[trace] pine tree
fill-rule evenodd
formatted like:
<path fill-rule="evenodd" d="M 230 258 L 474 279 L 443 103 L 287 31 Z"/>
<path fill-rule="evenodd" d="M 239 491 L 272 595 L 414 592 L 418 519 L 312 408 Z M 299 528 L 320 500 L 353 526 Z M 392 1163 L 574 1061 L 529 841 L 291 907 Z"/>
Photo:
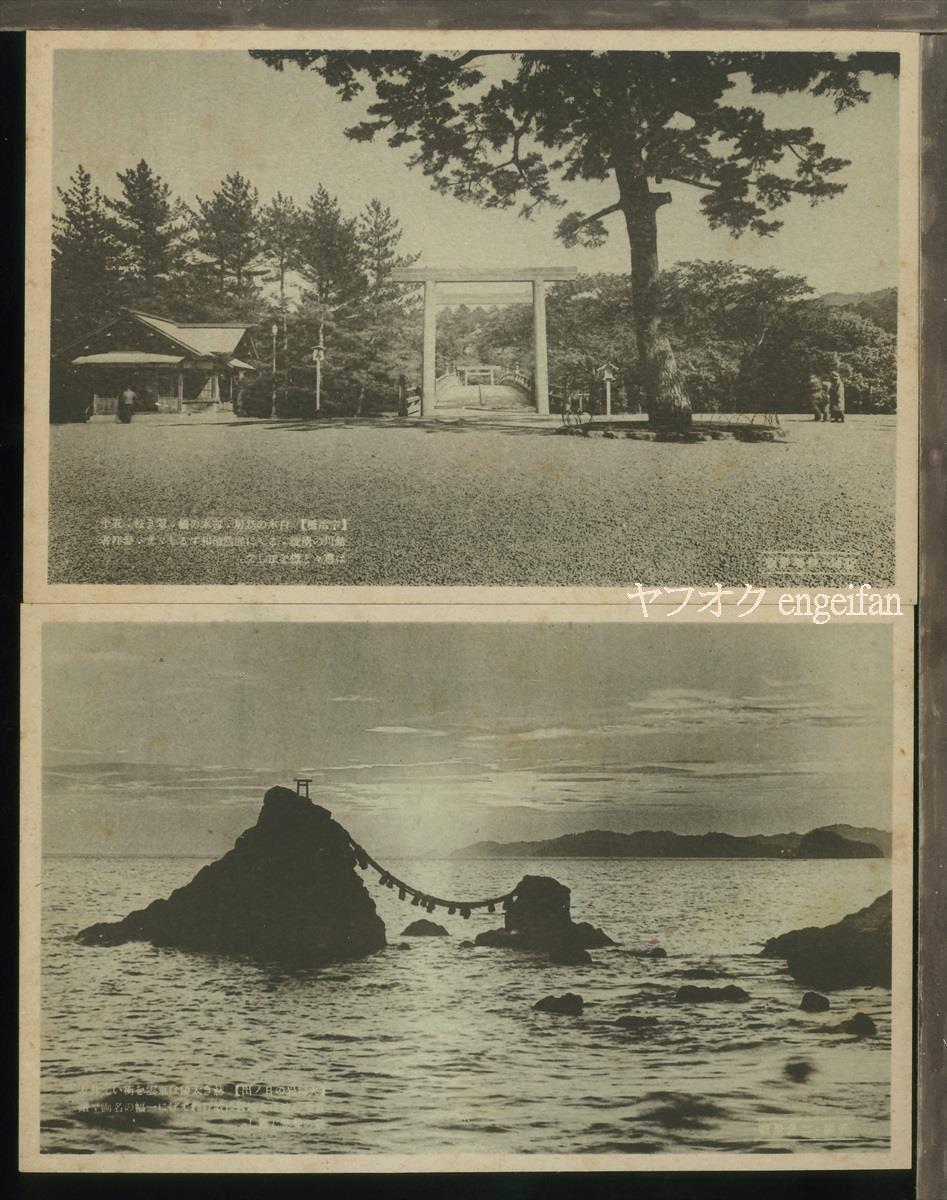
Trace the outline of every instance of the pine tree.
<path fill-rule="evenodd" d="M 357 219 L 344 217 L 337 200 L 321 186 L 310 198 L 301 218 L 298 251 L 298 269 L 307 286 L 302 303 L 305 319 L 314 327 L 315 343 L 323 345 L 337 323 L 344 318 L 347 309 L 350 314 L 357 302 L 365 297 L 367 289 L 364 254 L 359 241 Z"/>
<path fill-rule="evenodd" d="M 80 164 L 71 178 L 68 187 L 57 189 L 63 211 L 53 217 L 51 341 L 54 353 L 105 321 L 123 301 L 119 265 L 120 249 L 104 198 L 99 188 L 93 185 L 90 173 Z"/>
<path fill-rule="evenodd" d="M 183 205 L 172 197 L 169 185 L 142 158 L 136 166 L 117 174 L 122 187 L 119 199 L 107 199 L 106 204 L 114 215 L 115 232 L 122 249 L 122 267 L 126 294 L 130 302 L 163 311 L 173 304 L 176 280 L 184 267 L 186 221 Z"/>
<path fill-rule="evenodd" d="M 268 268 L 266 280 L 277 285 L 278 293 L 278 319 L 282 329 L 283 349 L 285 354 L 289 351 L 287 283 L 289 274 L 296 266 L 302 214 L 293 199 L 277 192 L 270 204 L 261 209 L 259 216 L 260 241 L 262 258 Z"/>
<path fill-rule="evenodd" d="M 361 250 L 366 292 L 364 298 L 346 324 L 346 344 L 343 348 L 349 386 L 349 407 L 359 416 L 364 410 L 367 397 L 396 396 L 399 375 L 408 372 L 412 366 L 414 345 L 417 340 L 417 321 L 411 311 L 410 287 L 390 281 L 394 268 L 413 265 L 420 255 L 398 253 L 403 235 L 401 224 L 381 201 L 373 198 L 357 218 L 356 233 Z"/>
<path fill-rule="evenodd" d="M 402 255 L 397 252 L 402 236 L 401 224 L 380 200 L 373 197 L 358 218 L 357 234 L 362 250 L 369 291 L 376 301 L 396 299 L 403 289 L 389 281 L 394 268 L 411 266 L 419 258 L 419 254 Z"/>
<path fill-rule="evenodd" d="M 845 190 L 835 177 L 849 164 L 829 154 L 810 127 L 787 128 L 772 124 L 763 108 L 729 103 L 735 80 L 740 79 L 757 96 L 805 93 L 828 100 L 838 112 L 869 100 L 865 77 L 899 72 L 898 55 L 863 51 L 842 57 L 831 52 L 481 51 L 424 54 L 395 51 L 255 51 L 249 53 L 279 71 L 287 62 L 318 73 L 344 102 L 371 88 L 367 119 L 346 131 L 349 137 L 366 142 L 381 134 L 392 148 L 410 147 L 409 166 L 420 168 L 437 191 L 487 207 L 508 208 L 522 201 L 521 214 L 528 217 L 544 206 L 564 206 L 569 185 L 576 180 L 611 181 L 614 199 L 596 213 L 572 212 L 559 223 L 557 234 L 566 245 L 600 245 L 607 235 L 604 219 L 617 214 L 629 241 L 632 323 L 651 419 L 659 425 L 683 425 L 690 420 L 690 404 L 659 316 L 658 212 L 673 201 L 665 180 L 700 192 L 700 211 L 711 227 L 766 236 L 781 227 L 771 214 L 797 197 L 816 204 Z M 491 80 L 480 66 L 487 55 L 495 56 Z"/>
<path fill-rule="evenodd" d="M 360 243 L 357 219 L 344 217 L 337 199 L 320 186 L 310 198 L 301 220 L 299 244 L 299 270 L 315 298 L 329 310 L 334 311 L 364 293 L 367 285 L 364 254 Z"/>
<path fill-rule="evenodd" d="M 237 172 L 226 176 L 208 200 L 197 198 L 197 211 L 193 215 L 194 244 L 212 274 L 213 286 L 207 280 L 208 304 L 221 313 L 245 313 L 253 309 L 259 294 L 257 280 L 264 270 L 260 264 L 261 244 L 258 191 L 246 178 Z"/>
<path fill-rule="evenodd" d="M 284 196 L 278 191 L 272 201 L 259 212 L 260 241 L 262 254 L 270 269 L 272 281 L 278 285 L 279 309 L 283 314 L 286 310 L 286 285 L 288 273 L 293 269 L 297 259 L 300 234 L 301 214 L 292 197 Z"/>

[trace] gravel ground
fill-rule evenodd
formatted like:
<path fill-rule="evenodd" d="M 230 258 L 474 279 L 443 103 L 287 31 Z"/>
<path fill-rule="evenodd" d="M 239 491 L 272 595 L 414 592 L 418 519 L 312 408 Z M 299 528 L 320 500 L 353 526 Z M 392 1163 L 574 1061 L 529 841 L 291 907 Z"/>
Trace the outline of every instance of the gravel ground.
<path fill-rule="evenodd" d="M 434 427 L 383 423 L 269 423 L 146 417 L 124 427 L 110 420 L 51 427 L 49 581 L 55 583 L 624 586 L 638 580 L 644 583 L 827 586 L 852 582 L 891 587 L 894 573 L 895 418 L 855 416 L 839 426 L 789 418 L 786 443 L 747 443 L 725 440 L 687 444 L 560 436 L 548 428 L 439 423 Z M 169 544 L 169 533 L 185 541 L 212 518 L 222 518 L 224 535 L 235 535 L 234 518 L 291 523 L 291 531 L 270 531 L 279 544 L 274 550 Z M 345 562 L 318 563 L 324 551 L 289 547 L 285 538 L 299 533 L 299 518 L 347 519 Z M 846 560 L 834 568 L 829 558 L 788 568 L 767 556 L 786 551 L 814 551 Z M 303 564 L 250 562 L 247 555 L 286 557 L 301 552 Z M 134 545 L 102 545 L 114 532 L 113 517 L 121 520 L 120 536 Z M 191 532 L 177 530 L 180 518 L 191 519 Z"/>

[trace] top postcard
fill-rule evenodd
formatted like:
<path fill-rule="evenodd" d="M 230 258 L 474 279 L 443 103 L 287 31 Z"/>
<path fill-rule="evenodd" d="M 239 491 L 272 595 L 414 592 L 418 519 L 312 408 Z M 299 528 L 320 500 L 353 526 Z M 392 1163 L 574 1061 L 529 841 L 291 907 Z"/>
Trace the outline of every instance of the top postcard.
<path fill-rule="evenodd" d="M 784 589 L 896 589 L 907 603 L 915 599 L 917 547 L 918 40 L 914 35 L 866 33 L 335 32 L 59 33 L 29 35 L 27 278 L 27 600 L 296 600 L 628 602 L 628 589 L 764 588 L 772 604 Z"/>

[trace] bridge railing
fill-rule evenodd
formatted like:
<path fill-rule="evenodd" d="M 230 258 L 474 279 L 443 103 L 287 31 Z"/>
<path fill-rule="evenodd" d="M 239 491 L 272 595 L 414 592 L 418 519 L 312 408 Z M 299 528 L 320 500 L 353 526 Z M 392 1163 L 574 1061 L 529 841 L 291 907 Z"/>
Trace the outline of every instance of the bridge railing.
<path fill-rule="evenodd" d="M 518 369 L 510 369 L 504 371 L 498 378 L 498 383 L 515 386 L 526 392 L 530 397 L 533 393 L 533 381 L 532 376 Z"/>
<path fill-rule="evenodd" d="M 401 407 L 405 416 L 411 417 L 420 415 L 421 407 L 421 390 L 420 385 L 413 384 L 404 386 L 403 398 L 401 398 L 399 407 Z"/>
<path fill-rule="evenodd" d="M 554 412 L 565 413 L 569 407 L 569 398 L 565 388 L 560 385 L 550 384 L 549 391 L 550 409 Z"/>
<path fill-rule="evenodd" d="M 460 383 L 460 377 L 458 371 L 454 370 L 450 370 L 435 379 L 435 393 L 451 385 Z"/>
<path fill-rule="evenodd" d="M 497 377 L 497 383 L 514 386 L 522 390 L 531 398 L 534 394 L 534 387 L 532 375 L 516 369 L 506 371 Z M 404 384 L 402 404 L 404 415 L 411 416 L 420 415 L 421 405 L 421 388 L 419 384 Z M 574 401 L 587 398 L 576 395 L 570 396 L 561 385 L 550 384 L 549 389 L 550 404 L 553 412 L 565 412 L 570 406 L 570 399 Z M 436 379 L 436 391 L 441 391 L 444 387 L 461 383 L 460 373 L 455 370 L 446 372 Z M 578 408 L 584 407 L 580 402 Z"/>

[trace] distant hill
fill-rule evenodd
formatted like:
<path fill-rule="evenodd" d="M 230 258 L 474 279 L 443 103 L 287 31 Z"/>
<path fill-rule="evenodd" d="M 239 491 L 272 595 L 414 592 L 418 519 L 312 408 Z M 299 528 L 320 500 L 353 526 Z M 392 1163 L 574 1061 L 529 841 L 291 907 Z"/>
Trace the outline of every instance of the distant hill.
<path fill-rule="evenodd" d="M 891 856 L 892 844 L 892 836 L 889 832 L 870 827 L 857 827 L 847 824 L 834 824 L 821 827 L 821 830 L 837 834 L 846 839 L 851 841 L 868 843 L 876 846 L 887 859 Z"/>
<path fill-rule="evenodd" d="M 454 852 L 450 857 L 458 859 L 511 858 L 772 858 L 791 859 L 816 858 L 883 858 L 889 856 L 891 835 L 882 830 L 837 825 L 822 827 L 805 834 L 752 835 L 742 836 L 714 832 L 696 835 L 683 835 L 668 831 L 637 831 L 632 833 L 592 830 L 541 841 L 504 843 L 493 841 L 482 841 Z"/>
<path fill-rule="evenodd" d="M 823 294 L 817 298 L 816 302 L 829 307 L 848 308 L 893 333 L 897 331 L 897 291 L 894 287 L 866 293 L 846 293 L 836 292 Z"/>

